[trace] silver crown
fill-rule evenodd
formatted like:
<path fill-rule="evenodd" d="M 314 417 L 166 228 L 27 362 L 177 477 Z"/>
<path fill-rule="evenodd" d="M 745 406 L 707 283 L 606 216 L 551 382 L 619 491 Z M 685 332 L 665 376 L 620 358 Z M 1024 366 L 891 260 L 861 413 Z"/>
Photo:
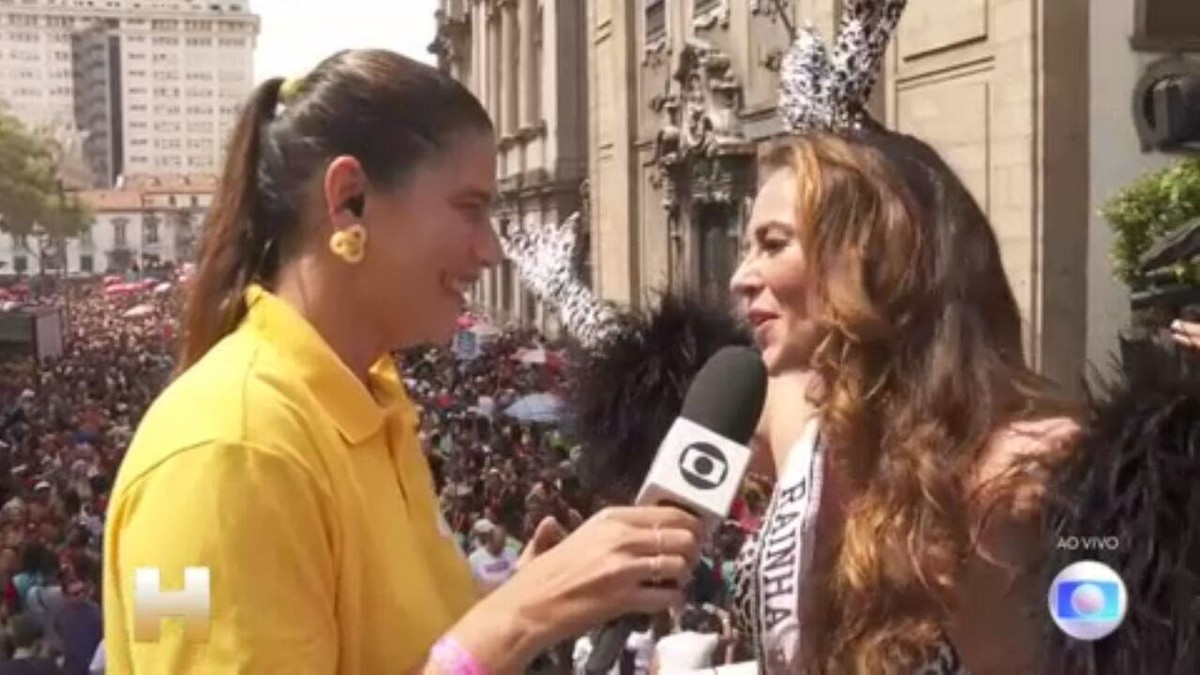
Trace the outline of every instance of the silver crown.
<path fill-rule="evenodd" d="M 812 27 L 805 27 L 782 58 L 779 109 L 786 126 L 793 132 L 813 130 L 837 131 L 860 126 L 867 117 L 867 102 L 878 75 L 888 44 L 908 0 L 847 0 L 832 53 Z"/>

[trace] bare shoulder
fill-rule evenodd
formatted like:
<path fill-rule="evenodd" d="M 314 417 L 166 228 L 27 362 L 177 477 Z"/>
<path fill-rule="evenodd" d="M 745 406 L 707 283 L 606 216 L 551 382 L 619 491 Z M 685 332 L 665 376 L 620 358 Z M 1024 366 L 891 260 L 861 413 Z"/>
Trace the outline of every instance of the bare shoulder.
<path fill-rule="evenodd" d="M 947 630 L 970 673 L 1036 672 L 1040 624 L 1032 619 L 1045 596 L 1037 574 L 1037 563 L 1044 549 L 1039 517 L 1049 471 L 1063 453 L 1070 452 L 1081 429 L 1077 422 L 1068 418 L 1047 418 L 1011 424 L 996 430 L 967 481 L 972 493 L 974 550 L 955 583 L 959 609 L 953 611 Z"/>
<path fill-rule="evenodd" d="M 993 494 L 997 491 L 1012 490 L 1014 515 L 1036 511 L 1042 489 L 1048 476 L 1048 469 L 1060 458 L 1071 451 L 1081 431 L 1081 427 L 1077 420 L 1067 417 L 1049 417 L 1039 419 L 1018 421 L 996 430 L 983 452 L 968 482 L 968 488 L 976 494 Z"/>

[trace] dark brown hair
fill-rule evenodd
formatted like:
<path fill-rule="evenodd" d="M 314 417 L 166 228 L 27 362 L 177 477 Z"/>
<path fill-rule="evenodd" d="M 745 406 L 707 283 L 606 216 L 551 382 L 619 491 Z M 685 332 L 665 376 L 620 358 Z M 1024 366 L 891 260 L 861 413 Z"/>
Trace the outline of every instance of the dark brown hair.
<path fill-rule="evenodd" d="M 184 342 L 178 368 L 181 373 L 236 327 L 245 314 L 244 291 L 252 281 L 269 283 L 301 240 L 300 219 L 313 179 L 337 156 L 357 157 L 372 184 L 399 186 L 418 166 L 446 150 L 458 134 L 465 131 L 491 131 L 491 123 L 484 108 L 467 89 L 443 72 L 386 50 L 351 50 L 334 54 L 288 90 L 283 106 L 279 98 L 284 79 L 270 79 L 258 86 L 244 106 L 227 149 L 227 159 L 213 207 L 208 215 L 197 272 L 192 280 L 184 320 Z"/>
<path fill-rule="evenodd" d="M 838 472 L 849 480 L 852 497 L 830 561 L 823 599 L 804 609 L 819 629 L 808 666 L 818 672 L 911 672 L 941 636 L 962 564 L 972 555 L 980 494 L 968 494 L 967 480 L 995 432 L 1009 423 L 1071 410 L 1024 361 L 1020 312 L 1004 271 L 996 238 L 984 213 L 955 174 L 930 147 L 913 138 L 879 129 L 842 135 L 812 134 L 789 141 L 766 156 L 765 170 L 793 169 L 797 179 L 799 238 L 814 291 L 813 313 L 821 338 L 809 364 L 824 385 L 820 405 L 823 434 Z"/>

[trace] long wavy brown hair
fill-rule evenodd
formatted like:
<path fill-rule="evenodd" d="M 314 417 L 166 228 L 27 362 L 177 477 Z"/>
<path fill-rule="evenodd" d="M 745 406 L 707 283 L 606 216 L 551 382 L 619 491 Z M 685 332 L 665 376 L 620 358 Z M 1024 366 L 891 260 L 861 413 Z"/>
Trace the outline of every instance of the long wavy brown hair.
<path fill-rule="evenodd" d="M 995 235 L 984 213 L 959 179 L 932 149 L 917 139 L 877 129 L 841 135 L 813 134 L 789 140 L 765 156 L 764 170 L 792 169 L 797 177 L 799 236 L 814 297 L 811 305 L 820 340 L 809 364 L 821 383 L 819 408 L 833 469 L 850 484 L 846 519 L 826 562 L 828 579 L 803 610 L 817 630 L 806 663 L 816 672 L 877 673 L 911 671 L 938 641 L 953 603 L 953 588 L 965 562 L 973 552 L 980 495 L 965 487 L 991 436 L 1007 423 L 1068 412 L 1066 401 L 1025 364 L 1019 309 L 1004 272 Z"/>

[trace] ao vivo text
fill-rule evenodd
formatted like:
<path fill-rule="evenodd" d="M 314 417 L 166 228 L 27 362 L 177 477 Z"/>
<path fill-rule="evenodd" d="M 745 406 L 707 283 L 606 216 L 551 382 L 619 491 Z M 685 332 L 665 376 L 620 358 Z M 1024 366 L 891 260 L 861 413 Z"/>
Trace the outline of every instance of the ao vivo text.
<path fill-rule="evenodd" d="M 1118 550 L 1122 544 L 1118 536 L 1092 536 L 1059 536 L 1056 547 L 1061 550 L 1102 551 Z"/>

